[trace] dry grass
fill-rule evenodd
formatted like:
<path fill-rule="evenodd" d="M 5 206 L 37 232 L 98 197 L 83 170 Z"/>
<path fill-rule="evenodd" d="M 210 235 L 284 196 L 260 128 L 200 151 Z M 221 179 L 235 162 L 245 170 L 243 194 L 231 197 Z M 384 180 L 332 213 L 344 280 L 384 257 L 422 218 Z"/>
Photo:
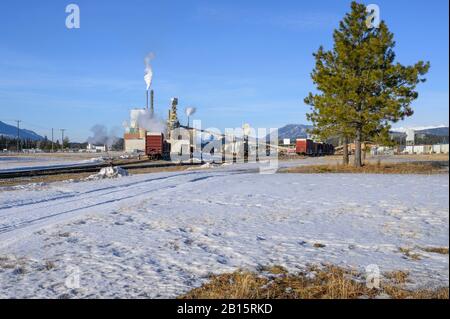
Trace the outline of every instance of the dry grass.
<path fill-rule="evenodd" d="M 393 272 L 388 272 L 384 273 L 384 277 L 391 281 L 392 283 L 397 284 L 404 284 L 408 282 L 409 282 L 409 273 L 404 271 L 391 271 Z"/>
<path fill-rule="evenodd" d="M 399 250 L 404 256 L 410 259 L 415 260 L 421 260 L 421 258 L 420 254 L 414 253 L 413 254 L 412 249 L 408 248 L 400 247 Z"/>
<path fill-rule="evenodd" d="M 52 261 L 47 260 L 46 262 L 45 260 L 44 266 L 45 270 L 49 271 L 50 270 L 54 269 L 56 266 L 54 262 Z"/>
<path fill-rule="evenodd" d="M 367 164 L 360 168 L 357 168 L 351 165 L 334 164 L 303 166 L 299 166 L 280 170 L 281 173 L 302 173 L 306 174 L 311 173 L 348 173 L 383 174 L 436 174 L 446 172 L 448 172 L 443 169 L 445 164 L 437 162 L 420 162 L 415 163 L 373 163 Z"/>
<path fill-rule="evenodd" d="M 70 237 L 70 233 L 68 232 L 59 232 L 58 235 L 59 237 L 63 237 L 65 238 Z"/>
<path fill-rule="evenodd" d="M 288 274 L 288 272 L 284 267 L 277 265 L 273 265 L 275 266 L 263 266 L 258 269 L 260 272 L 264 272 L 277 275 L 282 274 Z"/>
<path fill-rule="evenodd" d="M 388 285 L 383 288 L 383 292 L 388 295 L 393 299 L 449 299 L 449 287 L 443 287 L 433 290 L 428 290 L 424 289 L 418 290 L 409 290 L 401 288 L 395 285 Z"/>
<path fill-rule="evenodd" d="M 426 252 L 447 255 L 449 254 L 449 248 L 447 247 L 420 247 L 420 249 Z"/>
<path fill-rule="evenodd" d="M 396 155 L 393 157 L 412 159 L 418 161 L 449 161 L 449 154 L 403 154 L 401 155 Z"/>
<path fill-rule="evenodd" d="M 238 271 L 231 273 L 211 276 L 210 281 L 198 288 L 193 289 L 179 298 L 184 299 L 305 299 L 342 299 L 375 298 L 380 297 L 398 299 L 412 298 L 419 299 L 449 299 L 449 287 L 442 288 L 435 290 L 408 290 L 401 286 L 408 281 L 408 273 L 399 271 L 385 274 L 379 289 L 371 289 L 366 286 L 364 276 L 358 272 L 330 265 L 323 268 L 311 267 L 305 272 L 297 274 L 290 274 L 281 266 L 263 267 L 258 272 Z"/>
<path fill-rule="evenodd" d="M 129 170 L 130 175 L 131 174 L 140 174 L 151 173 L 164 172 L 168 172 L 183 171 L 192 166 L 185 165 L 177 165 L 179 166 L 159 167 L 152 167 L 136 169 Z M 200 167 L 198 166 L 193 166 L 194 167 Z"/>
<path fill-rule="evenodd" d="M 48 260 L 40 261 L 34 260 L 30 260 L 24 257 L 17 257 L 12 255 L 10 256 L 0 256 L 0 272 L 5 271 L 9 271 L 16 275 L 24 275 L 36 271 L 50 271 L 56 268 L 55 262 Z"/>
<path fill-rule="evenodd" d="M 26 273 L 26 262 L 25 258 L 19 258 L 8 256 L 0 256 L 0 271 L 3 270 L 13 270 L 13 273 L 17 275 L 21 275 Z"/>

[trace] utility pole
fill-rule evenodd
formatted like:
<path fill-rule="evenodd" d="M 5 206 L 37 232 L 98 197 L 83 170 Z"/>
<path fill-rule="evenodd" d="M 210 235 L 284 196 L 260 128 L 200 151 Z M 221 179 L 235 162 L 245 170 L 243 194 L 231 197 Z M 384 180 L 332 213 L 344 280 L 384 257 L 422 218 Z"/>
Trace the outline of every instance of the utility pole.
<path fill-rule="evenodd" d="M 66 129 L 60 129 L 62 134 L 62 135 L 61 150 L 64 151 L 64 131 L 66 131 Z"/>
<path fill-rule="evenodd" d="M 17 120 L 16 123 L 17 121 L 17 143 L 16 148 L 18 153 L 20 150 L 19 151 L 20 145 L 20 124 L 21 120 Z"/>
<path fill-rule="evenodd" d="M 51 132 L 51 151 L 53 154 L 54 150 L 54 130 L 52 127 Z"/>

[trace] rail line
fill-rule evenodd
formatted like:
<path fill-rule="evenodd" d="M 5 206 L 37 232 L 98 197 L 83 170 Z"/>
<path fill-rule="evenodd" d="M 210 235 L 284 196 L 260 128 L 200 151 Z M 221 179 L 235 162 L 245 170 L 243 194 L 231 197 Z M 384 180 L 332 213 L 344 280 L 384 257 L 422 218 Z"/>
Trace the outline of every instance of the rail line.
<path fill-rule="evenodd" d="M 140 161 L 138 162 L 121 163 L 107 162 L 98 164 L 78 166 L 60 167 L 55 168 L 53 167 L 33 169 L 13 171 L 15 170 L 0 172 L 0 179 L 7 179 L 25 177 L 47 176 L 52 175 L 66 174 L 83 173 L 98 172 L 102 168 L 107 167 L 112 165 L 121 167 L 128 170 L 148 168 L 157 168 L 181 166 L 193 166 L 203 164 L 199 162 L 183 162 L 179 163 L 167 162 L 146 162 Z"/>

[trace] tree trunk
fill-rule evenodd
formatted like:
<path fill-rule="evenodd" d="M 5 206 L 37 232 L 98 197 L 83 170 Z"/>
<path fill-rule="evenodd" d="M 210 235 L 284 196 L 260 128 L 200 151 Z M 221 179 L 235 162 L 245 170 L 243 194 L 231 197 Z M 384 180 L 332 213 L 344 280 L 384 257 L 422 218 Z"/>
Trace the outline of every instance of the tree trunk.
<path fill-rule="evenodd" d="M 362 167 L 362 158 L 361 153 L 362 155 L 361 148 L 361 133 L 362 129 L 361 128 L 357 128 L 356 132 L 355 145 L 355 151 L 354 166 L 357 167 Z"/>
<path fill-rule="evenodd" d="M 365 165 L 366 154 L 367 150 L 366 147 L 366 143 L 364 143 L 364 146 L 362 150 L 362 164 Z"/>
<path fill-rule="evenodd" d="M 343 165 L 348 165 L 349 163 L 348 143 L 348 138 L 346 137 L 344 137 L 343 140 Z"/>

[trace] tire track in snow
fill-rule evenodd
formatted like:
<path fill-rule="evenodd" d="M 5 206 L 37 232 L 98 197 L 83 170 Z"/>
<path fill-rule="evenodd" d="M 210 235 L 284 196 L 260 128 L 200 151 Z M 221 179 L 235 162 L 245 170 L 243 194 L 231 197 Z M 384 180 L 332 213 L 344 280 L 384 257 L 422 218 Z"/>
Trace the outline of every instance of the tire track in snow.
<path fill-rule="evenodd" d="M 33 210 L 33 217 L 27 219 L 19 220 L 15 223 L 0 227 L 0 246 L 4 246 L 9 244 L 30 233 L 53 225 L 69 218 L 78 217 L 80 214 L 89 212 L 91 208 L 106 206 L 113 203 L 134 200 L 141 196 L 160 191 L 178 187 L 193 183 L 199 182 L 209 178 L 214 178 L 227 177 L 231 175 L 242 174 L 242 172 L 230 172 L 226 174 L 217 174 L 217 172 L 195 172 L 191 173 L 179 174 L 150 179 L 138 182 L 115 186 L 102 188 L 97 191 L 92 190 L 80 194 L 85 196 L 78 196 L 73 200 L 66 201 L 63 199 L 55 199 L 60 202 L 51 205 L 43 206 L 34 203 L 30 203 L 21 213 L 25 213 Z M 153 182 L 162 180 L 166 181 L 173 178 L 177 180 L 166 186 L 149 189 L 136 193 L 136 191 Z M 198 175 L 194 178 L 181 183 L 176 178 L 189 176 L 193 174 Z M 67 205 L 74 202 L 83 203 L 78 207 L 67 209 Z M 119 195 L 124 192 L 123 196 L 111 198 L 107 197 L 117 194 Z M 197 177 L 202 173 L 207 176 Z M 108 192 L 101 192 L 101 191 L 109 190 L 116 189 Z M 16 211 L 9 215 L 17 214 L 19 212 Z M 85 204 L 93 199 L 93 203 Z M 81 193 L 76 193 L 75 196 Z M 108 209 L 115 209 L 111 207 Z M 33 206 L 38 205 L 38 207 Z"/>
<path fill-rule="evenodd" d="M 131 186 L 138 186 L 145 183 L 154 181 L 163 180 L 180 176 L 192 174 L 193 173 L 187 173 L 183 174 L 177 174 L 155 178 L 148 179 L 141 181 L 137 181 L 133 183 L 129 183 L 120 185 L 93 189 L 85 192 L 76 192 L 71 194 L 67 194 L 53 197 L 54 198 L 45 199 L 34 201 L 22 202 L 18 203 L 13 201 L 8 203 L 7 205 L 0 206 L 0 213 L 4 210 L 25 206 L 37 204 L 42 203 L 47 203 L 58 200 L 62 199 L 73 198 L 82 195 L 101 192 L 101 191 L 115 189 L 122 189 Z"/>
<path fill-rule="evenodd" d="M 59 195 L 55 195 L 55 197 L 39 200 L 33 200 L 26 202 L 21 201 L 17 202 L 11 201 L 6 204 L 7 205 L 0 206 L 0 216 L 4 216 L 3 212 L 13 208 L 21 207 L 43 203 L 49 203 L 54 201 L 67 199 L 70 198 L 78 198 L 80 196 L 93 193 L 94 194 L 106 190 L 117 189 L 121 190 L 125 188 L 133 186 L 138 186 L 150 182 L 162 180 L 162 181 L 173 178 L 186 176 L 193 175 L 217 173 L 223 173 L 223 171 L 207 172 L 201 172 L 198 171 L 194 172 L 186 172 L 154 178 L 138 181 L 132 182 L 125 184 L 115 186 L 111 186 L 100 188 L 93 189 L 85 192 L 77 192 L 69 194 Z M 226 175 L 231 175 L 249 173 L 256 172 L 255 170 L 241 169 L 231 171 Z M 16 214 L 18 210 L 14 210 L 14 214 Z"/>

